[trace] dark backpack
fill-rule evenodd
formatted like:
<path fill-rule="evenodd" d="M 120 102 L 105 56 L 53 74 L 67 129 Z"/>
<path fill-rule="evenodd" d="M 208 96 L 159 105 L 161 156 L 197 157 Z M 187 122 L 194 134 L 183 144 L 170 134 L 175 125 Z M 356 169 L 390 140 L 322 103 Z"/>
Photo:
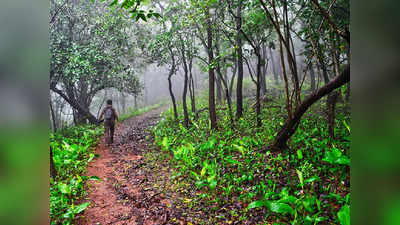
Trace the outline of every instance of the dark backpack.
<path fill-rule="evenodd" d="M 114 118 L 114 112 L 112 108 L 110 107 L 106 108 L 105 111 L 104 116 L 105 120 L 113 120 Z"/>

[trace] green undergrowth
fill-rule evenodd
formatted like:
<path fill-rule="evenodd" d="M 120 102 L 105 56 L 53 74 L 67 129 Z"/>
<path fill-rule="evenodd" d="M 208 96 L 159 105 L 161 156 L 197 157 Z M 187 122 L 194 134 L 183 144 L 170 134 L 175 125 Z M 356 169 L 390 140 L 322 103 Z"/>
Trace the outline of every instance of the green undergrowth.
<path fill-rule="evenodd" d="M 86 171 L 88 163 L 98 156 L 94 151 L 100 137 L 104 132 L 103 126 L 84 125 L 86 126 L 73 126 L 56 133 L 50 133 L 50 145 L 53 151 L 53 159 L 58 175 L 50 180 L 50 212 L 51 224 L 71 224 L 78 214 L 83 212 L 89 206 L 89 202 L 86 201 L 82 203 L 82 199 L 86 194 L 84 187 L 87 180 L 99 180 L 99 178 L 94 176 L 91 177 L 83 176 Z M 127 113 L 120 116 L 120 120 L 123 121 L 127 119 L 147 112 L 166 104 L 165 101 L 157 104 L 134 110 L 130 109 Z"/>
<path fill-rule="evenodd" d="M 84 185 L 86 180 L 92 179 L 99 180 L 99 177 L 92 177 L 82 176 L 86 169 L 89 162 L 97 156 L 94 152 L 94 147 L 103 131 L 103 127 L 89 126 L 75 126 L 66 129 L 60 132 L 50 134 L 50 145 L 53 151 L 53 159 L 57 174 L 55 178 L 50 180 L 50 212 L 51 224 L 71 224 L 77 214 L 81 213 L 89 206 L 89 202 L 77 204 L 81 198 L 85 195 Z"/>
<path fill-rule="evenodd" d="M 276 152 L 269 151 L 267 147 L 273 140 L 278 130 L 283 124 L 286 116 L 283 104 L 276 100 L 263 106 L 262 119 L 262 127 L 257 128 L 254 110 L 246 106 L 244 117 L 231 126 L 227 109 L 218 110 L 218 129 L 211 132 L 207 111 L 201 113 L 196 121 L 191 114 L 191 125 L 188 129 L 176 122 L 171 108 L 164 113 L 163 118 L 154 130 L 156 144 L 166 153 L 171 155 L 171 163 L 176 169 L 173 176 L 177 183 L 189 188 L 187 201 L 193 211 L 200 211 L 209 216 L 204 223 L 232 223 L 232 221 L 255 221 L 260 224 L 349 224 L 350 186 L 349 182 L 350 148 L 350 114 L 346 112 L 344 103 L 338 104 L 335 127 L 336 139 L 329 138 L 326 117 L 323 113 L 326 101 L 321 101 L 305 114 L 296 132 L 288 144 L 290 148 Z M 207 103 L 204 101 L 196 107 L 200 109 L 206 107 Z"/>

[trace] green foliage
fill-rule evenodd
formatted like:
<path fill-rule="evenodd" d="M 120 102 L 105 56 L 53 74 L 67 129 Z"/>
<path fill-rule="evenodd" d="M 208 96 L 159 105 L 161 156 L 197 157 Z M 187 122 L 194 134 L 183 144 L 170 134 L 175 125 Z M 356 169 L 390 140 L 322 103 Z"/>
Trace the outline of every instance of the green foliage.
<path fill-rule="evenodd" d="M 112 0 L 110 4 L 108 5 L 111 7 L 115 7 L 119 6 L 120 8 L 125 9 L 129 13 L 131 18 L 137 20 L 135 21 L 142 20 L 147 23 L 147 19 L 149 19 L 153 17 L 155 18 L 159 18 L 162 16 L 158 13 L 152 10 L 148 10 L 148 11 L 141 9 L 141 6 L 146 5 L 148 5 L 149 1 L 147 0 L 124 0 L 121 2 L 117 0 Z M 101 0 L 102 2 L 107 1 L 105 0 Z"/>
<path fill-rule="evenodd" d="M 333 147 L 331 151 L 327 151 L 323 160 L 329 163 L 334 164 L 350 165 L 350 160 L 347 156 L 343 155 L 343 154 L 340 150 L 335 147 Z"/>
<path fill-rule="evenodd" d="M 71 127 L 57 133 L 50 133 L 50 146 L 53 151 L 53 159 L 55 167 L 57 171 L 57 177 L 50 182 L 50 212 L 51 224 L 71 224 L 76 215 L 84 211 L 89 206 L 89 202 L 86 202 L 76 205 L 76 201 L 82 197 L 85 193 L 84 186 L 86 180 L 101 180 L 96 176 L 91 177 L 81 176 L 86 170 L 87 164 L 96 156 L 92 149 L 98 141 L 98 137 L 103 133 L 102 127 L 82 126 L 78 127 Z"/>
<path fill-rule="evenodd" d="M 286 215 L 284 214 L 288 213 L 292 215 L 294 214 L 294 210 L 287 204 L 285 203 L 281 203 L 276 201 L 258 200 L 260 201 L 255 201 L 249 204 L 248 209 L 250 209 L 262 207 L 267 207 L 270 211 L 281 214 Z"/>
<path fill-rule="evenodd" d="M 70 224 L 77 215 L 85 210 L 89 206 L 89 202 L 85 202 L 77 205 L 74 203 L 85 195 L 85 181 L 92 180 L 100 181 L 100 178 L 96 176 L 89 177 L 81 175 L 86 171 L 88 163 L 98 156 L 93 150 L 104 131 L 104 127 L 92 126 L 73 126 L 65 129 L 59 132 L 50 134 L 50 146 L 53 151 L 53 159 L 55 167 L 57 171 L 57 177 L 51 179 L 50 188 L 50 210 L 51 224 Z M 150 106 L 134 110 L 132 109 L 126 114 L 120 116 L 120 120 L 125 120 L 131 117 L 136 116 L 162 106 L 165 102 L 160 103 Z"/>
<path fill-rule="evenodd" d="M 100 91 L 107 88 L 115 88 L 119 91 L 134 95 L 138 95 L 143 88 L 136 74 L 140 67 L 137 62 L 133 68 L 128 61 L 133 62 L 134 58 L 135 45 L 134 41 L 130 38 L 131 32 L 128 21 L 119 16 L 118 12 L 114 10 L 107 10 L 103 7 L 99 7 L 100 4 L 83 1 L 74 4 L 68 3 L 64 6 L 65 10 L 57 10 L 52 0 L 52 14 L 58 14 L 50 28 L 50 52 L 51 56 L 50 65 L 50 88 L 57 93 L 61 92 L 65 94 L 64 98 L 88 108 L 95 95 Z"/>
<path fill-rule="evenodd" d="M 279 108 L 271 107 L 267 104 L 262 114 L 263 127 L 256 128 L 255 112 L 249 109 L 244 113 L 244 117 L 237 121 L 235 128 L 231 127 L 227 110 L 218 110 L 219 126 L 214 132 L 209 130 L 208 113 L 201 113 L 198 120 L 191 118 L 193 122 L 191 127 L 185 128 L 174 120 L 172 109 L 167 110 L 163 115 L 163 119 L 154 130 L 156 144 L 166 153 L 170 153 L 172 157 L 172 162 L 178 169 L 178 175 L 173 178 L 185 177 L 197 191 L 197 198 L 200 210 L 208 211 L 206 206 L 212 208 L 211 204 L 216 204 L 222 207 L 233 203 L 227 200 L 221 200 L 227 197 L 234 202 L 242 202 L 246 207 L 242 209 L 242 216 L 249 217 L 255 210 L 268 209 L 264 221 L 270 221 L 279 218 L 287 224 L 316 224 L 328 221 L 332 223 L 339 223 L 331 218 L 337 218 L 337 210 L 332 208 L 332 204 L 343 206 L 348 203 L 341 197 L 349 192 L 349 187 L 342 185 L 348 178 L 348 167 L 346 161 L 348 157 L 344 152 L 348 151 L 350 144 L 348 137 L 349 116 L 342 113 L 337 114 L 336 131 L 337 137 L 334 141 L 329 138 L 327 120 L 317 111 L 321 106 L 314 106 L 310 112 L 306 114 L 301 122 L 297 131 L 289 143 L 290 150 L 284 150 L 279 153 L 262 150 L 272 141 L 275 136 L 276 132 L 284 121 L 283 117 L 284 111 Z M 206 107 L 207 103 L 206 98 L 198 100 L 198 108 Z M 335 179 L 341 186 L 340 192 L 337 186 L 331 186 Z M 327 163 L 326 159 L 333 159 L 332 163 Z M 342 154 L 334 153 L 339 150 Z M 335 157 L 331 158 L 332 152 Z"/>
<path fill-rule="evenodd" d="M 337 214 L 338 218 L 339 221 L 341 225 L 350 225 L 350 206 L 348 205 L 344 205 Z"/>

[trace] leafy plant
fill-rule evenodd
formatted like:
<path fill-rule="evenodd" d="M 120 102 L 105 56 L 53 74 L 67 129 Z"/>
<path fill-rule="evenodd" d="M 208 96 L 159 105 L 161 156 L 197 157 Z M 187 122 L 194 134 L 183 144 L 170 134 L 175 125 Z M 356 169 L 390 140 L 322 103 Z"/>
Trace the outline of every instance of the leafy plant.
<path fill-rule="evenodd" d="M 341 208 L 337 214 L 338 219 L 341 225 L 350 225 L 350 206 L 346 204 L 347 205 L 345 205 Z"/>
<path fill-rule="evenodd" d="M 279 128 L 278 124 L 283 121 L 279 111 L 267 108 L 261 117 L 266 118 L 261 129 L 256 128 L 253 112 L 250 108 L 237 123 L 235 128 L 230 126 L 228 110 L 218 110 L 220 129 L 210 132 L 208 127 L 209 122 L 207 113 L 199 114 L 199 119 L 191 118 L 194 122 L 193 127 L 183 128 L 174 118 L 172 110 L 167 110 L 163 115 L 163 119 L 154 129 L 156 143 L 162 148 L 164 153 L 170 153 L 173 159 L 172 164 L 180 168 L 180 176 L 188 177 L 187 182 L 197 190 L 198 201 L 191 201 L 192 207 L 198 207 L 216 218 L 216 210 L 208 211 L 207 207 L 215 209 L 225 207 L 230 204 L 238 204 L 243 205 L 243 212 L 236 217 L 246 220 L 257 210 L 264 208 L 269 212 L 265 217 L 280 218 L 286 223 L 301 224 L 336 223 L 331 219 L 337 216 L 327 217 L 326 212 L 337 213 L 332 208 L 332 204 L 343 206 L 347 204 L 344 198 L 330 198 L 331 184 L 327 179 L 338 179 L 346 174 L 346 170 L 337 170 L 336 165 L 343 169 L 344 164 L 335 164 L 345 162 L 347 157 L 343 153 L 339 154 L 335 153 L 339 148 L 345 150 L 349 148 L 348 141 L 345 137 L 331 140 L 326 136 L 328 127 L 324 118 L 317 114 L 307 114 L 306 119 L 299 124 L 299 129 L 293 137 L 291 148 L 297 148 L 295 154 L 291 154 L 290 150 L 277 153 L 269 151 L 261 152 L 272 140 L 274 135 L 267 132 L 274 132 Z M 337 132 L 344 135 L 349 135 L 343 123 L 338 124 Z M 199 108 L 206 107 L 207 102 L 201 99 L 197 102 Z M 327 160 L 334 163 L 329 165 L 321 163 Z M 346 119 L 341 114 L 337 117 L 342 120 Z M 344 189 L 345 194 L 350 190 Z"/>
<path fill-rule="evenodd" d="M 51 224 L 71 224 L 77 215 L 85 210 L 89 206 L 89 202 L 85 202 L 77 205 L 74 202 L 85 194 L 84 185 L 87 180 L 101 180 L 95 176 L 89 177 L 80 175 L 86 170 L 87 164 L 95 158 L 97 155 L 93 153 L 92 148 L 97 142 L 99 136 L 103 133 L 103 129 L 100 127 L 86 126 L 80 126 L 76 127 L 71 127 L 57 133 L 50 133 L 50 143 L 53 153 L 53 159 L 57 172 L 57 176 L 50 182 L 50 212 Z"/>
<path fill-rule="evenodd" d="M 325 161 L 331 164 L 337 164 L 346 165 L 350 165 L 350 159 L 341 152 L 338 148 L 334 147 L 333 146 L 332 150 L 326 152 L 325 156 L 323 159 L 323 161 Z"/>

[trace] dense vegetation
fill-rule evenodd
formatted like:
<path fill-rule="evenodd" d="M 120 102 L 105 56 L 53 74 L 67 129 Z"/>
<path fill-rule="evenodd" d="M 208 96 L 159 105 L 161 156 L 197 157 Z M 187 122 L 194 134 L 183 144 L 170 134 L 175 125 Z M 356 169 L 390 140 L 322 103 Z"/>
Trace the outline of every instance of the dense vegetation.
<path fill-rule="evenodd" d="M 85 186 L 87 180 L 101 180 L 96 176 L 89 177 L 84 175 L 86 171 L 88 163 L 99 156 L 94 150 L 98 143 L 100 135 L 104 134 L 104 127 L 93 125 L 76 126 L 68 127 L 55 133 L 50 133 L 50 142 L 52 165 L 51 172 L 52 177 L 50 181 L 50 210 L 51 224 L 71 224 L 77 215 L 85 210 L 89 205 L 88 201 L 82 202 L 86 195 Z M 139 115 L 166 104 L 162 101 L 161 103 L 138 109 L 130 108 L 127 113 L 120 116 L 120 120 L 123 121 L 131 117 Z"/>
<path fill-rule="evenodd" d="M 82 175 L 86 170 L 87 164 L 97 156 L 94 152 L 94 148 L 99 136 L 103 133 L 103 129 L 100 127 L 86 126 L 78 126 L 76 127 L 71 127 L 57 133 L 50 133 L 50 146 L 52 150 L 52 157 L 54 164 L 56 174 L 50 183 L 50 215 L 52 224 L 71 224 L 76 215 L 83 211 L 89 206 L 89 202 L 78 203 L 80 198 L 85 194 L 84 186 L 87 179 L 99 179 L 96 177 L 87 177 Z"/>
<path fill-rule="evenodd" d="M 340 106 L 335 129 L 337 136 L 334 140 L 328 136 L 328 127 L 322 111 L 323 104 L 315 105 L 311 111 L 306 114 L 291 142 L 288 149 L 280 152 L 271 151 L 266 148 L 273 140 L 279 127 L 284 121 L 284 108 L 271 102 L 266 104 L 262 112 L 263 127 L 257 127 L 254 108 L 246 107 L 245 116 L 238 121 L 236 128 L 230 125 L 228 110 L 218 110 L 217 116 L 220 126 L 217 130 L 210 131 L 207 113 L 201 113 L 197 121 L 192 114 L 193 126 L 188 129 L 176 123 L 171 109 L 164 114 L 164 119 L 154 130 L 157 144 L 165 151 L 170 152 L 173 156 L 173 162 L 177 169 L 174 176 L 179 182 L 191 184 L 186 189 L 188 198 L 193 200 L 191 207 L 204 212 L 209 215 L 210 223 L 220 223 L 228 221 L 235 221 L 280 222 L 280 224 L 317 224 L 321 222 L 339 224 L 349 224 L 349 206 L 350 190 L 349 177 L 350 119 L 345 103 Z M 205 100 L 198 107 L 206 106 Z"/>
<path fill-rule="evenodd" d="M 154 130 L 155 142 L 166 155 L 170 154 L 172 163 L 177 169 L 174 178 L 189 185 L 187 193 L 191 208 L 207 212 L 209 220 L 197 222 L 211 224 L 249 221 L 284 224 L 349 224 L 350 218 L 350 84 L 350 13 L 348 0 L 327 1 L 248 0 L 165 0 L 84 1 L 52 0 L 50 28 L 51 63 L 50 68 L 50 108 L 52 123 L 51 145 L 55 170 L 59 172 L 52 182 L 51 215 L 54 223 L 71 223 L 75 215 L 83 211 L 89 204 L 75 201 L 84 195 L 84 181 L 91 178 L 81 176 L 87 164 L 96 155 L 90 150 L 101 130 L 87 128 L 88 123 L 95 124 L 99 122 L 95 114 L 112 92 L 124 114 L 127 96 L 133 96 L 137 110 L 136 100 L 142 93 L 151 90 L 152 83 L 146 84 L 140 80 L 142 69 L 151 66 L 157 66 L 163 70 L 160 80 L 168 89 L 171 107 Z M 55 132 L 66 116 L 64 105 L 71 111 L 73 123 L 81 127 Z M 179 94 L 175 89 L 178 85 L 181 89 Z M 129 112 L 132 117 L 136 112 Z"/>

